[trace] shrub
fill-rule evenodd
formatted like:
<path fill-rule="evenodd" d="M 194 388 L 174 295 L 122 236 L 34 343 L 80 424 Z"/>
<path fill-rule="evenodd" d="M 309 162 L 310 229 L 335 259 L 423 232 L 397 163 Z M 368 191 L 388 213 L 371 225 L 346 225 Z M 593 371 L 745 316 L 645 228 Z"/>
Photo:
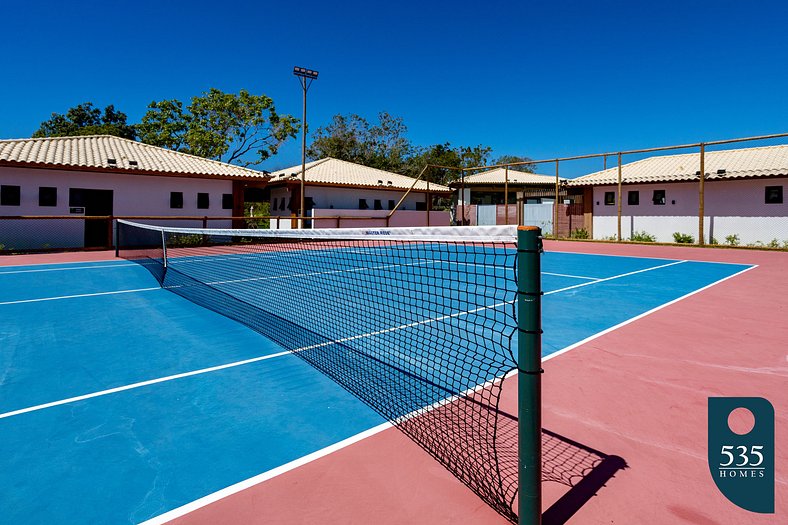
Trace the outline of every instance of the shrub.
<path fill-rule="evenodd" d="M 687 244 L 692 244 L 696 242 L 693 236 L 689 234 L 685 234 L 678 232 L 673 233 L 674 242 L 678 243 Z"/>
<path fill-rule="evenodd" d="M 175 237 L 171 242 L 171 246 L 177 248 L 193 247 L 202 246 L 205 242 L 204 236 L 200 234 L 190 234 Z"/>
<path fill-rule="evenodd" d="M 643 242 L 656 242 L 656 237 L 644 231 L 634 231 L 630 237 L 630 241 Z"/>
<path fill-rule="evenodd" d="M 766 247 L 771 248 L 780 248 L 780 243 L 778 239 L 775 238 L 770 241 L 770 242 L 766 244 Z"/>
<path fill-rule="evenodd" d="M 714 237 L 712 236 L 710 240 L 710 244 L 713 245 L 719 245 L 719 241 Z"/>
<path fill-rule="evenodd" d="M 788 240 L 784 240 L 782 244 L 782 249 L 788 249 Z M 2 246 L 0 246 L 0 249 L 2 249 Z"/>
<path fill-rule="evenodd" d="M 577 228 L 579 229 L 572 230 L 570 233 L 570 238 L 575 239 L 588 239 L 590 238 L 589 234 L 587 230 L 583 228 Z"/>
<path fill-rule="evenodd" d="M 740 239 L 738 234 L 733 234 L 725 237 L 725 243 L 730 246 L 738 246 L 740 243 Z"/>

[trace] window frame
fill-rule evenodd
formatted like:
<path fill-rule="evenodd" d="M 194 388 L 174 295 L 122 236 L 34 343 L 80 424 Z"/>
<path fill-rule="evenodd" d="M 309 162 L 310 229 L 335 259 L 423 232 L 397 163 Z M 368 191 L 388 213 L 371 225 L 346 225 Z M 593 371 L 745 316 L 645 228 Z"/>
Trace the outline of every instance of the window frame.
<path fill-rule="evenodd" d="M 373 209 L 376 210 L 383 210 L 382 201 L 382 199 L 374 199 L 373 204 Z"/>
<path fill-rule="evenodd" d="M 654 189 L 652 196 L 652 201 L 653 205 L 660 205 L 658 206 L 666 205 L 667 199 L 666 190 L 662 189 Z M 657 198 L 659 193 L 661 193 L 661 199 Z M 658 201 L 661 200 L 661 202 Z"/>
<path fill-rule="evenodd" d="M 615 196 L 616 192 L 613 191 L 607 192 L 608 191 L 604 192 L 604 196 L 603 201 L 605 206 L 612 206 L 616 204 L 615 200 Z"/>
<path fill-rule="evenodd" d="M 38 204 L 39 207 L 57 207 L 58 195 L 58 187 L 39 187 Z"/>
<path fill-rule="evenodd" d="M 0 205 L 5 206 L 21 206 L 21 186 L 17 185 L 0 185 Z"/>
<path fill-rule="evenodd" d="M 764 203 L 767 204 L 784 204 L 784 196 L 783 185 L 777 186 L 765 186 Z M 775 191 L 775 197 L 770 200 L 770 191 Z"/>
<path fill-rule="evenodd" d="M 367 199 L 363 198 L 359 198 L 358 201 L 358 209 L 361 210 L 368 210 L 369 206 L 367 202 Z"/>
<path fill-rule="evenodd" d="M 210 193 L 202 192 L 197 192 L 197 209 L 210 209 Z M 204 198 L 204 203 L 203 201 Z"/>
<path fill-rule="evenodd" d="M 234 207 L 234 199 L 232 193 L 222 193 L 222 210 L 232 210 Z"/>
<path fill-rule="evenodd" d="M 183 193 L 184 192 L 172 191 L 170 193 L 170 209 L 183 209 L 184 202 Z"/>
<path fill-rule="evenodd" d="M 639 204 L 639 190 L 628 190 L 628 199 L 627 204 L 631 206 L 638 206 Z"/>

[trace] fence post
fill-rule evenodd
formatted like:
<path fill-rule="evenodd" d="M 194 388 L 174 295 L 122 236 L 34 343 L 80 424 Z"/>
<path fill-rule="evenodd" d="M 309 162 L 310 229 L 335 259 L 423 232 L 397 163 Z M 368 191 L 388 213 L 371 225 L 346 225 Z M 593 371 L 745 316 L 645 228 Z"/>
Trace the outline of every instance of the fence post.
<path fill-rule="evenodd" d="M 699 190 L 699 213 L 698 222 L 699 226 L 698 243 L 701 246 L 705 244 L 704 239 L 705 192 L 705 143 L 700 143 L 700 167 Z"/>
<path fill-rule="evenodd" d="M 203 216 L 202 223 L 202 227 L 203 229 L 207 229 L 208 218 L 207 216 Z"/>
<path fill-rule="evenodd" d="M 618 158 L 617 177 L 617 242 L 622 242 L 622 155 L 619 151 L 617 158 Z"/>
<path fill-rule="evenodd" d="M 519 225 L 517 239 L 517 274 L 518 376 L 518 428 L 519 438 L 518 461 L 519 501 L 518 507 L 519 524 L 540 525 L 542 516 L 541 507 L 542 492 L 541 477 L 542 464 L 541 439 L 541 336 L 541 279 L 540 258 L 542 234 L 538 227 Z"/>
<path fill-rule="evenodd" d="M 558 240 L 558 214 L 559 192 L 559 161 L 557 158 L 555 161 L 555 194 L 553 214 L 553 237 Z"/>
<path fill-rule="evenodd" d="M 505 167 L 505 183 L 504 194 L 505 216 L 505 224 L 509 226 L 509 202 L 508 204 L 509 196 L 509 167 L 507 164 Z"/>

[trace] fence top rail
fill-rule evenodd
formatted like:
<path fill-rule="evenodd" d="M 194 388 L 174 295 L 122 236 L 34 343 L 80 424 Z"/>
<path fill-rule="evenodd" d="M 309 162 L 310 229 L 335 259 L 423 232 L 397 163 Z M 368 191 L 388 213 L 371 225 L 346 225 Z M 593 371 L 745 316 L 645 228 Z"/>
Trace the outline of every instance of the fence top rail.
<path fill-rule="evenodd" d="M 788 137 L 788 132 L 730 139 L 692 143 L 677 145 L 664 146 L 602 153 L 598 153 L 549 159 L 533 160 L 511 163 L 461 168 L 462 172 L 471 171 L 484 170 L 507 167 L 558 162 L 615 156 L 673 150 L 694 148 L 698 148 L 702 146 L 708 146 L 728 144 Z"/>
<path fill-rule="evenodd" d="M 117 219 L 128 220 L 193 220 L 197 221 L 240 220 L 289 220 L 293 219 L 298 220 L 316 220 L 331 219 L 354 220 L 369 220 L 373 219 L 385 220 L 387 215 L 375 216 L 356 216 L 334 215 L 306 216 L 285 215 L 275 216 L 265 215 L 267 216 L 152 216 L 130 215 L 98 215 L 94 216 L 78 215 L 12 215 L 4 216 L 0 215 L 0 221 L 5 220 L 44 220 L 48 219 L 59 220 L 113 220 Z M 425 210 L 418 210 L 421 214 Z M 434 209 L 430 211 L 443 211 Z"/>

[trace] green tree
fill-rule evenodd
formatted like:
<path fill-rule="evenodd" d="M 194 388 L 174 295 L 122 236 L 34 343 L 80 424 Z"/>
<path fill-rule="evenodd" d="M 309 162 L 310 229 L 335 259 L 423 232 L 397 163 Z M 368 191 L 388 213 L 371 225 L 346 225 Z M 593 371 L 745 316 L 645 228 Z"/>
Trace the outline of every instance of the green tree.
<path fill-rule="evenodd" d="M 382 111 L 378 116 L 378 123 L 372 124 L 361 116 L 354 114 L 347 116 L 335 115 L 329 124 L 316 130 L 307 153 L 310 160 L 331 157 L 385 170 L 398 172 L 402 170 L 413 148 L 406 136 L 407 130 L 402 118 L 393 116 Z"/>
<path fill-rule="evenodd" d="M 136 127 L 140 141 L 149 144 L 187 153 L 191 151 L 186 141 L 186 137 L 191 119 L 191 115 L 184 112 L 182 102 L 176 99 L 171 100 L 153 101 L 148 106 L 148 110 L 142 118 L 142 120 Z"/>
<path fill-rule="evenodd" d="M 492 162 L 496 165 L 504 164 L 526 162 L 530 162 L 534 159 L 524 156 L 508 155 L 502 155 Z M 535 167 L 533 164 L 522 164 L 515 166 L 511 166 L 510 169 L 529 173 L 534 173 Z"/>
<path fill-rule="evenodd" d="M 296 136 L 299 129 L 299 120 L 289 115 L 277 113 L 273 100 L 265 95 L 254 95 L 243 89 L 237 94 L 229 93 L 213 88 L 203 95 L 193 97 L 185 112 L 179 100 L 166 100 L 159 102 L 152 102 L 138 127 L 142 141 L 157 146 L 170 148 L 204 157 L 245 166 L 257 165 L 274 155 L 285 141 Z"/>
<path fill-rule="evenodd" d="M 107 105 L 103 111 L 99 108 L 94 106 L 92 102 L 86 102 L 71 108 L 64 114 L 52 113 L 50 119 L 41 123 L 38 130 L 33 133 L 33 137 L 49 137 L 99 135 L 112 135 L 134 140 L 137 136 L 134 126 L 127 123 L 127 115 L 115 109 L 114 105 Z"/>
<path fill-rule="evenodd" d="M 409 158 L 406 169 L 404 173 L 410 176 L 417 176 L 426 165 L 445 166 L 445 168 L 431 167 L 425 172 L 424 177 L 441 184 L 447 184 L 459 178 L 461 174 L 459 168 L 465 168 L 479 166 L 486 164 L 492 151 L 490 147 L 479 145 L 471 147 L 467 146 L 453 147 L 449 142 L 442 144 L 438 144 L 418 149 L 418 153 Z"/>

